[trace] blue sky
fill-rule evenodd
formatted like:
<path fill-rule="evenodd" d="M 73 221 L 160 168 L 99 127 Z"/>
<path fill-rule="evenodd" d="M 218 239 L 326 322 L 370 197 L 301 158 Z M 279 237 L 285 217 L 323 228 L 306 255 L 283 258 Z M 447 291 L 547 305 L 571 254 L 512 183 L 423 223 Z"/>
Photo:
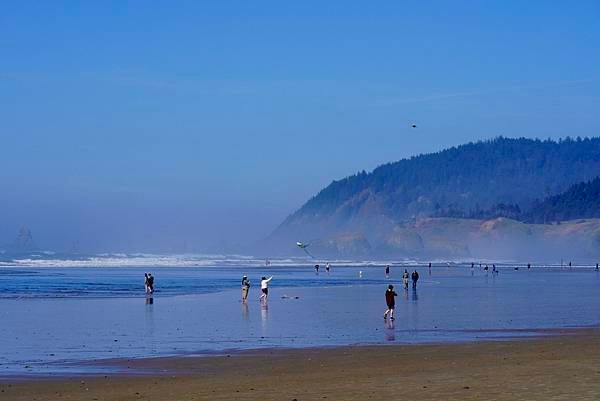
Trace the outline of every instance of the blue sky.
<path fill-rule="evenodd" d="M 0 11 L 0 183 L 0 244 L 10 242 L 20 225 L 30 226 L 40 247 L 66 249 L 77 239 L 83 249 L 163 251 L 202 250 L 265 236 L 285 217 L 332 180 L 397 159 L 470 141 L 499 135 L 536 137 L 593 136 L 600 134 L 600 2 L 500 1 L 496 2 L 336 1 L 144 2 L 5 1 Z"/>

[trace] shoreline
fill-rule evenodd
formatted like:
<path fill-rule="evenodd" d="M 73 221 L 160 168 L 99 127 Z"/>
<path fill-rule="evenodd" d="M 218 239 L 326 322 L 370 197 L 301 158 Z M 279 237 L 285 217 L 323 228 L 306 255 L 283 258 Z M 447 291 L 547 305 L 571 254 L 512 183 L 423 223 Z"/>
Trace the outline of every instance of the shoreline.
<path fill-rule="evenodd" d="M 187 361 L 205 360 L 209 362 L 214 359 L 227 358 L 252 358 L 262 354 L 277 355 L 292 355 L 298 353 L 313 353 L 351 350 L 359 350 L 431 347 L 447 347 L 483 344 L 528 342 L 554 338 L 565 337 L 600 336 L 600 326 L 584 326 L 578 327 L 521 329 L 455 330 L 459 332 L 504 333 L 527 333 L 527 335 L 497 336 L 483 336 L 478 338 L 447 341 L 415 342 L 373 343 L 359 343 L 342 345 L 295 347 L 234 348 L 215 351 L 208 350 L 159 356 L 145 357 L 93 359 L 72 360 L 52 363 L 64 367 L 64 372 L 39 373 L 35 372 L 26 374 L 20 373 L 4 375 L 0 371 L 0 383 L 14 381 L 25 382 L 43 380 L 57 381 L 84 378 L 96 378 L 109 376 L 118 377 L 141 377 L 170 375 L 174 373 L 185 374 L 185 372 L 177 370 L 183 365 L 188 365 Z M 89 371 L 80 370 L 68 373 L 68 367 L 91 367 Z"/>
<path fill-rule="evenodd" d="M 163 356 L 119 358 L 70 360 L 62 362 L 58 361 L 51 364 L 64 368 L 64 372 L 39 373 L 41 372 L 5 374 L 0 373 L 0 382 L 17 381 L 24 382 L 42 380 L 59 380 L 83 378 L 94 378 L 108 376 L 138 377 L 157 376 L 183 372 L 165 372 L 165 366 L 178 366 L 180 361 L 220 358 L 253 357 L 263 353 L 274 354 L 290 354 L 306 352 L 311 353 L 316 352 L 349 349 L 372 349 L 377 348 L 455 346 L 470 344 L 480 344 L 504 342 L 510 342 L 533 341 L 556 337 L 570 337 L 597 334 L 600 338 L 600 326 L 582 326 L 580 327 L 515 329 L 439 330 L 443 331 L 477 333 L 525 333 L 524 335 L 486 336 L 445 341 L 418 342 L 398 341 L 391 343 L 357 343 L 353 344 L 298 347 L 278 347 L 234 348 L 219 350 L 208 350 L 168 354 Z M 81 370 L 69 373 L 70 368 Z M 90 370 L 82 369 L 86 367 Z"/>
<path fill-rule="evenodd" d="M 70 399 L 75 400 L 171 400 L 175 399 L 204 400 L 318 400 L 409 399 L 413 400 L 456 399 L 525 399 L 532 400 L 563 399 L 597 399 L 600 387 L 600 328 L 587 329 L 566 329 L 556 335 L 505 341 L 488 341 L 453 344 L 439 344 L 354 346 L 284 350 L 254 350 L 229 356 L 148 358 L 127 362 L 142 368 L 160 369 L 162 374 L 109 374 L 94 376 L 6 379 L 0 380 L 0 396 L 7 401 Z"/>

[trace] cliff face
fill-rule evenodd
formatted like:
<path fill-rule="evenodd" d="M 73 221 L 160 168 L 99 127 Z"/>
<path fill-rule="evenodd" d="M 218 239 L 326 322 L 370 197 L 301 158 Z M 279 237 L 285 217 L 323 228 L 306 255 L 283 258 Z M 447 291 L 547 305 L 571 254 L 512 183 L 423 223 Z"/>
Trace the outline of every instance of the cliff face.
<path fill-rule="evenodd" d="M 269 251 L 290 254 L 296 241 L 305 241 L 317 243 L 323 255 L 343 257 L 360 256 L 485 257 L 493 254 L 497 257 L 518 257 L 537 252 L 551 254 L 564 242 L 573 242 L 578 252 L 593 257 L 600 252 L 597 246 L 596 220 L 590 220 L 583 226 L 571 222 L 558 226 L 526 224 L 507 219 L 489 220 L 434 218 L 443 209 L 477 210 L 490 208 L 499 203 L 518 204 L 523 210 L 539 204 L 538 200 L 558 194 L 574 184 L 600 176 L 600 138 L 554 141 L 498 138 L 492 141 L 472 143 L 432 154 L 423 155 L 381 166 L 370 173 L 363 172 L 332 183 L 285 220 L 266 241 Z"/>
<path fill-rule="evenodd" d="M 564 222 L 552 225 L 542 224 L 528 224 L 513 220 L 502 218 L 487 220 L 444 218 L 425 218 L 396 225 L 385 234 L 380 235 L 369 240 L 359 232 L 327 236 L 313 241 L 310 248 L 313 255 L 317 258 L 341 257 L 346 258 L 396 258 L 501 259 L 549 261 L 566 260 L 570 259 L 592 261 L 600 257 L 600 219 L 583 219 Z M 283 244 L 284 253 L 290 254 L 295 251 L 292 245 Z"/>

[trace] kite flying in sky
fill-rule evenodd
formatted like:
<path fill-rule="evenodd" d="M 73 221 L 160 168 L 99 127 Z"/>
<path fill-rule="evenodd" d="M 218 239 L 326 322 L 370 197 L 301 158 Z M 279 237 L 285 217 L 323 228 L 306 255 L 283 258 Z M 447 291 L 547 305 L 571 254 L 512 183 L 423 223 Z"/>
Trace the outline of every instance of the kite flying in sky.
<path fill-rule="evenodd" d="M 313 258 L 315 257 L 309 253 L 307 249 L 310 244 L 310 243 L 297 242 L 296 245 L 301 249 L 308 255 Z"/>

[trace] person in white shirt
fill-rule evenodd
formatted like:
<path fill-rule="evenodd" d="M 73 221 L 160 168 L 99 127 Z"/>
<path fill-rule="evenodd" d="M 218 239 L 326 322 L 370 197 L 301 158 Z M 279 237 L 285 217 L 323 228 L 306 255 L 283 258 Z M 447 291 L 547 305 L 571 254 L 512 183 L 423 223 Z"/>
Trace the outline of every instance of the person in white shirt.
<path fill-rule="evenodd" d="M 263 276 L 261 280 L 261 289 L 262 293 L 259 299 L 262 301 L 262 300 L 266 301 L 268 297 L 268 284 L 272 279 L 274 277 L 267 278 Z"/>

